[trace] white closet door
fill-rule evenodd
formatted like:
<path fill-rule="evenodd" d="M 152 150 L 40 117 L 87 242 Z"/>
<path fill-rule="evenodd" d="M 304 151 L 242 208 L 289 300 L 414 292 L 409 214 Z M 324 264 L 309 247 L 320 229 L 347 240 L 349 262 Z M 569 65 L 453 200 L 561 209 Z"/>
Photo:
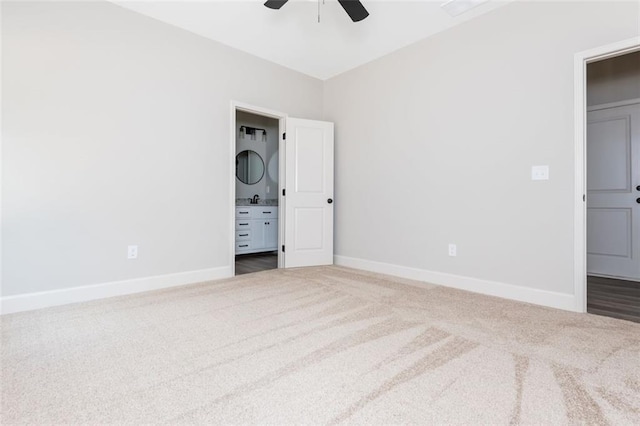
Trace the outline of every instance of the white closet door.
<path fill-rule="evenodd" d="M 589 274 L 622 277 L 640 281 L 640 104 L 595 110 L 588 113 L 587 146 L 587 268 Z"/>

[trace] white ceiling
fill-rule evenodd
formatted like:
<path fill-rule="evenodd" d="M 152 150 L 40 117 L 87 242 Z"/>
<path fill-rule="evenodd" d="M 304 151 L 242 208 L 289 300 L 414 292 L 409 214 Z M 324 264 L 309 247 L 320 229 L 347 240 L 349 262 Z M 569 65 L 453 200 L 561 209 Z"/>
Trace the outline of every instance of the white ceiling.
<path fill-rule="evenodd" d="M 322 0 L 324 4 L 308 0 L 291 0 L 279 10 L 272 10 L 263 6 L 263 1 L 251 0 L 219 1 L 141 1 L 113 0 L 119 5 L 295 70 L 323 80 L 341 73 L 508 3 L 510 0 L 490 0 L 454 18 L 448 15 L 440 6 L 444 0 L 399 1 L 361 0 L 371 15 L 361 22 L 353 23 L 336 0 Z M 320 23 L 318 23 L 318 10 L 320 6 Z"/>

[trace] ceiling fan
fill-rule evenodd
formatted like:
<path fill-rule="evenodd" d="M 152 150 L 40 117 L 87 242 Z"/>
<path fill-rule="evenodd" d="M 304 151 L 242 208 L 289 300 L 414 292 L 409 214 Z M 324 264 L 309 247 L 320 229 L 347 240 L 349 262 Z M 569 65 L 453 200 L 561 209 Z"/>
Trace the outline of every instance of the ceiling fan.
<path fill-rule="evenodd" d="M 349 16 L 353 22 L 357 22 L 362 20 L 366 18 L 369 14 L 362 4 L 359 0 L 337 0 L 342 7 Z M 279 9 L 289 0 L 268 0 L 263 4 L 267 7 L 273 9 Z"/>

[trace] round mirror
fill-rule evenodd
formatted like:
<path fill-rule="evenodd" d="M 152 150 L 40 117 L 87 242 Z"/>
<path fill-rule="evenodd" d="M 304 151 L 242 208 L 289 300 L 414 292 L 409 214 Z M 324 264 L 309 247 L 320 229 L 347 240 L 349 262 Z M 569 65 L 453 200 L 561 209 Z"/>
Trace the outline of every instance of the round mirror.
<path fill-rule="evenodd" d="M 265 168 L 263 160 L 259 154 L 251 150 L 244 150 L 237 154 L 236 159 L 236 177 L 242 182 L 249 185 L 255 184 L 261 180 L 264 174 Z"/>
<path fill-rule="evenodd" d="M 268 163 L 267 169 L 268 175 L 271 180 L 276 183 L 278 183 L 278 152 L 274 152 L 271 157 Z"/>

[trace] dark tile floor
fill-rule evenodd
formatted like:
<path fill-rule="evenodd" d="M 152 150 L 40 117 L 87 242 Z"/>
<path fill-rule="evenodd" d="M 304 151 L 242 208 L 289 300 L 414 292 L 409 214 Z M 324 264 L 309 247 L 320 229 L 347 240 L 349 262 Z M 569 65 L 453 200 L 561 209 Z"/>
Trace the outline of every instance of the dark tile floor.
<path fill-rule="evenodd" d="M 636 322 L 640 322 L 640 282 L 600 277 L 587 276 L 587 312 L 595 314 L 628 320 Z"/>
<path fill-rule="evenodd" d="M 277 252 L 268 252 L 266 253 L 261 253 L 238 255 L 235 258 L 235 270 L 236 275 L 240 275 L 255 272 L 272 269 L 278 269 L 277 261 L 278 259 Z"/>

